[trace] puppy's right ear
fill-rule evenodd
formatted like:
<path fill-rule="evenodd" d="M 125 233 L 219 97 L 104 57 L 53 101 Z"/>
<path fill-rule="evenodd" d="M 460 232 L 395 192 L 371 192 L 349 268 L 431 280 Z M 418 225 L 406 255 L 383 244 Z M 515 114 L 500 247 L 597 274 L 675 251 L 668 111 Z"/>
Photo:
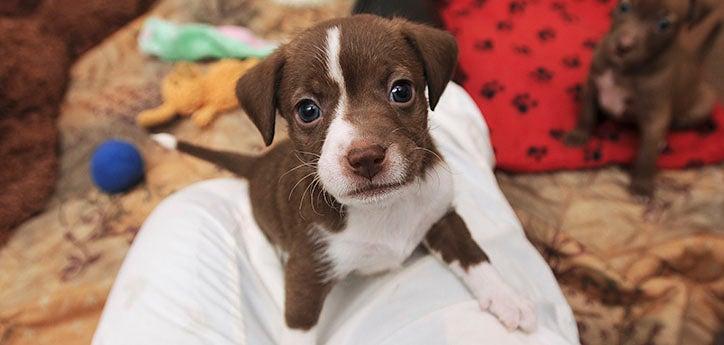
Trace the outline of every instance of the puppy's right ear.
<path fill-rule="evenodd" d="M 680 42 L 685 49 L 691 52 L 700 59 L 704 59 L 714 47 L 717 38 L 724 26 L 724 4 L 718 5 L 714 8 L 708 7 L 704 2 L 692 0 L 690 10 L 688 27 L 685 27 L 679 38 Z"/>
<path fill-rule="evenodd" d="M 430 109 L 434 110 L 448 83 L 451 79 L 457 63 L 458 51 L 457 43 L 452 35 L 442 30 L 433 28 L 426 25 L 418 24 L 399 19 L 395 19 L 395 23 L 400 27 L 401 32 L 416 53 L 423 66 L 428 88 L 428 98 Z"/>
<path fill-rule="evenodd" d="M 689 28 L 693 27 L 703 19 L 712 9 L 706 3 L 701 0 L 689 0 L 689 11 L 685 20 Z"/>
<path fill-rule="evenodd" d="M 276 114 L 278 107 L 278 90 L 285 58 L 284 60 L 283 50 L 279 49 L 244 74 L 238 81 L 236 87 L 236 94 L 239 101 L 240 105 L 250 118 L 261 134 L 267 146 L 271 145 L 274 135 Z"/>

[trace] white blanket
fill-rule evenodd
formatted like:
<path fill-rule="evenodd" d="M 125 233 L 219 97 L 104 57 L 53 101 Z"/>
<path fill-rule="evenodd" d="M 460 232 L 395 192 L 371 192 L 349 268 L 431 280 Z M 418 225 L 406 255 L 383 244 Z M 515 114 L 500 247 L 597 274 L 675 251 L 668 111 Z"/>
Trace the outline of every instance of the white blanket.
<path fill-rule="evenodd" d="M 486 126 L 477 107 L 461 87 L 451 82 L 431 118 L 431 130 L 438 146 L 455 176 L 457 210 L 506 281 L 537 304 L 539 327 L 535 333 L 509 332 L 491 315 L 481 310 L 466 289 L 448 269 L 430 256 L 416 251 L 400 271 L 370 277 L 351 277 L 335 287 L 325 303 L 319 326 L 320 344 L 416 344 L 579 344 L 574 318 L 548 266 L 525 237 L 521 225 L 499 189 L 492 171 L 494 160 Z M 256 345 L 275 344 L 280 337 L 283 324 L 283 280 L 280 260 L 253 220 L 245 180 L 222 179 L 198 183 L 175 194 L 160 204 L 146 222 L 131 247 L 112 290 L 93 341 L 97 345 L 134 344 L 158 345 L 243 344 Z"/>

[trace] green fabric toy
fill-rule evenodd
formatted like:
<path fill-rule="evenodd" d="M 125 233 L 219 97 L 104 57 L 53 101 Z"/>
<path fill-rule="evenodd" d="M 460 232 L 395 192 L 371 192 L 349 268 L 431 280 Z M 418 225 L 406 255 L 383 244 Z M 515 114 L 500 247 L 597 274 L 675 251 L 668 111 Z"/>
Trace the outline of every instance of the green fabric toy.
<path fill-rule="evenodd" d="M 157 18 L 149 18 L 144 25 L 139 36 L 139 46 L 142 52 L 156 56 L 163 60 L 175 61 L 182 60 L 192 61 L 213 58 L 235 58 L 242 59 L 251 57 L 262 58 L 268 55 L 275 49 L 276 45 L 258 38 L 249 30 L 241 27 L 231 26 L 223 26 L 217 27 L 209 25 L 196 23 L 188 24 L 176 24 Z"/>

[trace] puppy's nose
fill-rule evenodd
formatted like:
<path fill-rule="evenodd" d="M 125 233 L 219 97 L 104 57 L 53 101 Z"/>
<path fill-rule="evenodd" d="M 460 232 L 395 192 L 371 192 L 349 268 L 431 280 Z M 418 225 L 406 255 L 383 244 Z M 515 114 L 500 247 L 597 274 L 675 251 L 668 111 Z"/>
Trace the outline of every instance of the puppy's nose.
<path fill-rule="evenodd" d="M 347 154 L 347 160 L 352 170 L 356 175 L 370 179 L 377 175 L 382 170 L 384 159 L 385 159 L 386 149 L 379 145 L 370 145 L 362 147 L 352 147 Z"/>
<path fill-rule="evenodd" d="M 636 43 L 636 41 L 633 35 L 622 35 L 616 43 L 616 55 L 622 56 L 627 54 L 632 51 Z"/>

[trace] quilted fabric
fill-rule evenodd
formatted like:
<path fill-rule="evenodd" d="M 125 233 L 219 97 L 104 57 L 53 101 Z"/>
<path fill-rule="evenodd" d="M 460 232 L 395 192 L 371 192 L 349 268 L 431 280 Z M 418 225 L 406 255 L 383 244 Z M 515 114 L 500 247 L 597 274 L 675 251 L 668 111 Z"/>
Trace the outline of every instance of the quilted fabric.
<path fill-rule="evenodd" d="M 612 0 L 516 0 L 506 1 L 472 0 L 450 0 L 443 11 L 444 22 L 459 41 L 461 71 L 459 80 L 474 98 L 491 128 L 491 137 L 496 153 L 498 168 L 509 171 L 534 172 L 564 169 L 592 168 L 612 164 L 626 164 L 633 160 L 639 139 L 635 129 L 607 121 L 601 124 L 590 141 L 583 148 L 568 148 L 561 141 L 563 134 L 573 128 L 577 118 L 579 97 L 597 41 L 607 32 L 610 18 L 609 13 L 616 2 Z M 672 132 L 657 164 L 663 168 L 682 168 L 724 161 L 724 107 L 718 106 L 711 121 L 694 130 Z"/>

